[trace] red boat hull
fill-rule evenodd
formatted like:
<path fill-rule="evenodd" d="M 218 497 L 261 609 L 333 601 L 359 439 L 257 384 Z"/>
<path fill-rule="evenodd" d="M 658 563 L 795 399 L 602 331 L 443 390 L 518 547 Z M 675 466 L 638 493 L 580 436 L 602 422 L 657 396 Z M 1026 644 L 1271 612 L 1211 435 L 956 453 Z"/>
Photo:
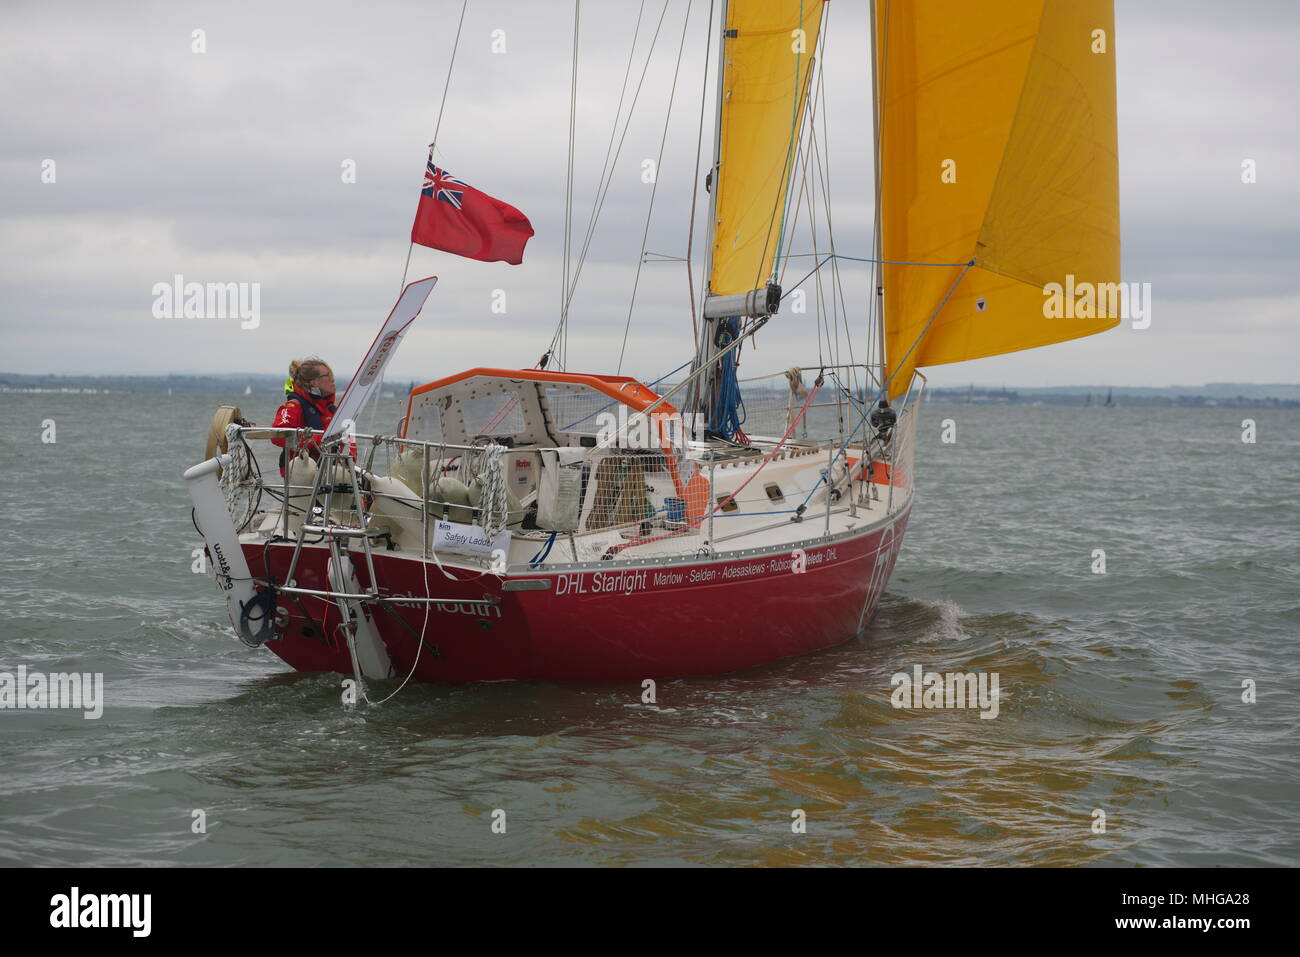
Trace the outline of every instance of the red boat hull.
<path fill-rule="evenodd" d="M 448 598 L 442 604 L 368 606 L 398 676 L 406 676 L 420 650 L 413 680 L 454 682 L 529 679 L 595 682 L 695 676 L 729 672 L 836 645 L 858 634 L 873 614 L 895 565 L 911 507 L 881 526 L 804 549 L 803 572 L 796 572 L 790 550 L 693 563 L 530 575 L 526 578 L 550 579 L 546 589 L 506 590 L 499 576 L 451 570 L 458 580 L 449 580 L 433 565 L 383 552 L 373 554 L 382 594 Z M 326 598 L 279 595 L 277 637 L 266 646 L 296 670 L 353 673 L 337 607 Z M 243 546 L 254 575 L 283 582 L 293 550 L 292 544 Z M 327 590 L 326 549 L 304 547 L 295 576 L 298 587 Z M 369 586 L 369 572 L 362 552 L 351 553 L 362 586 Z M 495 606 L 465 603 L 486 598 L 498 602 Z"/>

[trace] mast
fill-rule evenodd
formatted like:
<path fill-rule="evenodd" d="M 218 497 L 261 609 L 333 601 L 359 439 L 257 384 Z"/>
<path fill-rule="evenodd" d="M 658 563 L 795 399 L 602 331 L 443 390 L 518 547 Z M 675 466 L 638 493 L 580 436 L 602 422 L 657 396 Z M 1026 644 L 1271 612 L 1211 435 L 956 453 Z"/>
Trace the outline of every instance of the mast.
<path fill-rule="evenodd" d="M 715 143 L 710 202 L 708 275 L 696 361 L 704 386 L 695 407 L 720 417 L 711 427 L 728 438 L 742 434 L 736 415 L 741 407 L 735 357 L 720 363 L 717 356 L 740 335 L 743 322 L 768 317 L 778 312 L 782 293 L 774 279 L 785 211 L 804 118 L 816 45 L 825 5 L 819 0 L 739 0 L 723 3 L 719 39 Z"/>
<path fill-rule="evenodd" d="M 705 273 L 706 280 L 705 295 L 709 294 L 711 283 L 711 275 L 716 225 L 717 199 L 720 174 L 722 113 L 725 88 L 726 26 L 730 0 L 722 0 L 718 25 L 718 54 L 716 70 L 715 129 L 713 161 L 708 179 L 710 184 L 710 192 L 709 221 L 707 235 Z M 714 26 L 710 24 L 709 28 L 711 32 Z"/>
<path fill-rule="evenodd" d="M 873 143 L 873 163 L 875 191 L 874 229 L 873 246 L 875 253 L 872 269 L 872 286 L 875 296 L 875 313 L 877 348 L 880 372 L 878 381 L 881 389 L 887 389 L 887 362 L 885 350 L 885 331 L 883 287 L 881 281 L 881 264 L 879 260 L 883 259 L 882 230 L 882 184 L 880 120 L 880 99 L 881 89 L 877 42 L 876 0 L 870 0 L 871 48 L 871 88 Z"/>
<path fill-rule="evenodd" d="M 696 345 L 696 353 L 692 373 L 701 367 L 712 363 L 716 352 L 716 317 L 709 316 L 705 308 L 710 295 L 717 216 L 717 199 L 720 179 L 722 114 L 724 93 L 727 23 L 729 0 L 722 0 L 718 25 L 718 49 L 715 106 L 715 130 L 713 160 L 708 177 L 710 185 L 709 219 L 706 237 L 705 287 L 701 308 L 700 338 Z M 712 408 L 716 390 L 716 370 L 710 370 L 704 376 L 704 386 L 701 391 L 699 384 L 693 387 L 690 406 L 693 411 L 707 416 Z M 713 24 L 709 23 L 708 29 L 713 32 Z"/>

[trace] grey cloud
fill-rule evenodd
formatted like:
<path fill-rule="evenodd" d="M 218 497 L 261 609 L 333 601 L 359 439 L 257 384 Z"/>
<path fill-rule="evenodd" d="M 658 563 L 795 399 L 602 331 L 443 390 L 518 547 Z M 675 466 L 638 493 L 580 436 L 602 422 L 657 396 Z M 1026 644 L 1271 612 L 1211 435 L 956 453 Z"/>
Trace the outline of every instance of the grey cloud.
<path fill-rule="evenodd" d="M 9 4 L 0 49 L 0 330 L 13 371 L 93 371 L 106 362 L 120 371 L 275 371 L 305 347 L 355 362 L 397 292 L 426 144 L 434 126 L 460 3 L 443 2 L 158 4 L 111 8 L 99 3 Z M 1300 295 L 1293 264 L 1300 246 L 1296 103 L 1300 5 L 1279 2 L 1201 3 L 1119 1 L 1117 15 L 1125 278 L 1154 284 L 1163 362 L 1151 361 L 1151 337 L 1105 335 L 1089 342 L 933 371 L 935 381 L 1160 381 L 1294 379 L 1295 326 L 1281 319 Z M 443 279 L 395 366 L 402 378 L 447 372 L 451 360 L 531 365 L 548 341 L 558 312 L 572 6 L 560 0 L 485 3 L 471 2 L 439 138 L 441 162 L 465 180 L 525 210 L 537 229 L 524 266 L 484 265 L 416 248 L 411 276 L 437 273 Z M 574 305 L 571 351 L 594 369 L 612 368 L 622 331 L 650 191 L 639 180 L 640 162 L 657 151 L 686 0 L 672 0 Z M 825 51 L 838 250 L 867 255 L 872 219 L 864 4 L 832 4 L 833 36 Z M 613 117 L 639 2 L 622 0 L 584 6 L 574 227 L 581 242 Z M 695 155 L 706 5 L 695 3 L 648 247 L 669 254 L 683 253 Z M 690 349 L 685 278 L 679 265 L 645 266 L 630 340 L 631 372 L 649 377 L 677 365 Z M 265 323 L 256 333 L 151 318 L 149 286 L 180 271 L 189 279 L 263 282 Z M 790 355 L 810 353 L 807 317 L 782 316 L 745 361 L 777 367 Z M 1257 356 L 1222 345 L 1224 312 L 1245 320 L 1258 315 Z M 845 265 L 858 327 L 866 270 Z M 647 0 L 633 83 L 661 2 Z M 39 163 L 48 156 L 60 164 L 56 187 L 39 183 Z M 509 291 L 509 313 L 492 316 L 486 306 L 497 287 Z M 1242 185 L 1239 162 L 1247 156 L 1259 162 L 1259 183 Z M 208 53 L 190 53 L 190 30 L 206 29 Z M 358 183 L 339 181 L 344 158 L 357 161 Z M 489 50 L 493 29 L 506 30 L 507 55 Z M 805 234 L 791 241 L 796 253 L 812 248 Z M 697 220 L 697 254 L 703 240 L 704 201 Z M 788 281 L 804 271 L 795 259 Z"/>

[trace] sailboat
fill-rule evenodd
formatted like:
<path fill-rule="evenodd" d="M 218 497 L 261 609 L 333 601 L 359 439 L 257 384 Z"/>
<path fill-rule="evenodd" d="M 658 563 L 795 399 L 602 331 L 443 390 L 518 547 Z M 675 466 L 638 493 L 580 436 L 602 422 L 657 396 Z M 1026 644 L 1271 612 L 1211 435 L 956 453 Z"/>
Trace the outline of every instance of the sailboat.
<path fill-rule="evenodd" d="M 1117 407 L 1113 399 L 1113 389 L 1108 390 L 1108 391 L 1106 400 L 1103 407 L 1110 408 Z"/>
<path fill-rule="evenodd" d="M 716 53 L 713 161 L 695 196 L 709 205 L 702 297 L 682 304 L 698 330 L 680 369 L 648 383 L 625 375 L 567 368 L 562 346 L 531 369 L 504 365 L 502 355 L 411 387 L 394 434 L 315 434 L 316 452 L 303 432 L 221 421 L 225 448 L 184 475 L 235 633 L 302 671 L 335 672 L 362 679 L 623 681 L 727 673 L 832 646 L 864 633 L 890 580 L 915 506 L 917 418 L 927 367 L 1048 345 L 1110 329 L 1119 318 L 1045 318 L 1044 284 L 1118 281 L 1119 261 L 1113 12 L 1110 0 L 1010 0 L 988 5 L 955 0 L 876 0 L 871 11 L 875 220 L 869 256 L 840 255 L 810 210 L 833 205 L 815 170 L 825 137 L 821 54 L 837 5 L 813 0 L 722 0 L 707 35 Z M 819 298 L 811 318 L 783 309 L 808 261 L 814 276 L 865 262 L 873 292 L 861 302 Z M 807 331 L 808 356 L 789 357 L 766 376 L 740 375 L 764 329 L 782 321 Z M 282 480 L 260 470 L 255 446 L 280 433 L 291 452 Z M 407 285 L 393 315 L 411 322 L 432 287 L 432 278 Z M 848 332 L 851 317 L 865 332 L 854 349 L 835 336 Z M 792 253 L 801 224 L 814 254 Z M 385 331 L 371 350 L 396 348 Z"/>

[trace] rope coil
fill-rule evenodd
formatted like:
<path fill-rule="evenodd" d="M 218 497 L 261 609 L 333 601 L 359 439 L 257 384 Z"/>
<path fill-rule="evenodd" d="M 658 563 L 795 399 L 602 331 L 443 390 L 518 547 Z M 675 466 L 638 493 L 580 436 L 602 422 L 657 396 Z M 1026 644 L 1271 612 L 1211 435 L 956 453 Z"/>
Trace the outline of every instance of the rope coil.
<path fill-rule="evenodd" d="M 260 481 L 249 485 L 249 480 L 253 478 L 256 467 L 256 461 L 246 441 L 241 434 L 239 422 L 232 422 L 225 429 L 226 445 L 230 459 L 229 463 L 221 472 L 218 480 L 229 511 L 237 531 L 242 532 L 253 518 L 260 503 Z"/>
<path fill-rule="evenodd" d="M 480 509 L 480 524 L 489 539 L 494 539 L 506 528 L 508 521 L 508 504 L 505 477 L 501 461 L 501 455 L 508 451 L 505 446 L 493 443 L 484 447 L 477 477 L 481 490 Z"/>

